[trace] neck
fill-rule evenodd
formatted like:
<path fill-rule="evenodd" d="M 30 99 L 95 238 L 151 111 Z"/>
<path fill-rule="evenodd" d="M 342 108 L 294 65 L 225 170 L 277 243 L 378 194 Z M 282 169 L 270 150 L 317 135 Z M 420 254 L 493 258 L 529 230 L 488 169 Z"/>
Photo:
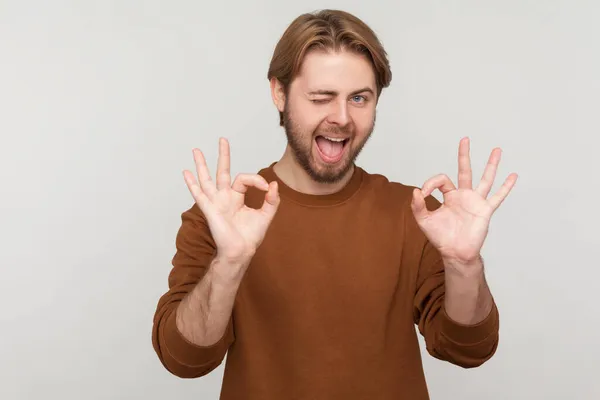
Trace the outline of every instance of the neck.
<path fill-rule="evenodd" d="M 341 190 L 348 183 L 352 176 L 354 171 L 354 166 L 349 170 L 342 179 L 334 183 L 322 183 L 314 181 L 298 163 L 295 158 L 289 146 L 287 146 L 283 156 L 273 167 L 274 171 L 283 182 L 291 188 L 302 193 L 316 195 L 325 195 L 335 193 Z"/>

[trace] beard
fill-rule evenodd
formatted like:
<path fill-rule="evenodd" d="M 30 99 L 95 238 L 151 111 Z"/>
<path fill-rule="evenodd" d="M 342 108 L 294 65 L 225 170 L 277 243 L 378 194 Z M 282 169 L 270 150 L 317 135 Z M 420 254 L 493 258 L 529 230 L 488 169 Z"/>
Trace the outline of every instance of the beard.
<path fill-rule="evenodd" d="M 375 117 L 365 136 L 360 142 L 355 142 L 356 138 L 356 134 L 354 125 L 350 124 L 344 127 L 334 127 L 322 128 L 318 127 L 313 132 L 305 131 L 296 123 L 290 114 L 287 103 L 283 113 L 283 125 L 287 138 L 288 144 L 296 161 L 300 166 L 315 182 L 329 184 L 336 183 L 342 180 L 352 168 L 357 158 L 370 138 L 373 132 L 375 123 Z M 320 160 L 315 159 L 312 149 L 316 137 L 320 135 L 326 136 L 328 133 L 333 134 L 342 134 L 351 136 L 345 146 L 351 146 L 345 156 L 338 162 L 334 164 L 327 164 Z"/>

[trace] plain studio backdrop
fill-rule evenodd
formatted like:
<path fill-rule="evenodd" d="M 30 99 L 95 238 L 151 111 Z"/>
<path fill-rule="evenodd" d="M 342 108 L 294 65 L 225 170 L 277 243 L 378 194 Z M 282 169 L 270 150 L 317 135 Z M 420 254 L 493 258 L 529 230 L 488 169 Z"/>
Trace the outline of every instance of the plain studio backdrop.
<path fill-rule="evenodd" d="M 0 268 L 0 340 L 0 399 L 218 399 L 224 365 L 201 379 L 185 380 L 172 376 L 162 367 L 151 346 L 151 326 L 157 300 L 165 292 L 181 213 L 193 204 L 180 171 L 193 168 L 192 147 L 203 149 L 214 174 L 219 135 L 231 139 L 233 173 L 254 172 L 281 157 L 286 141 L 270 96 L 266 72 L 274 46 L 289 23 L 300 13 L 325 8 L 341 8 L 359 16 L 376 30 L 389 54 L 394 79 L 380 100 L 376 131 L 358 161 L 365 169 L 404 183 L 418 185 L 437 173 L 446 173 L 456 182 L 458 141 L 464 136 L 471 137 L 474 180 L 477 184 L 491 150 L 499 145 L 504 151 L 494 191 L 512 171 L 521 175 L 512 193 L 494 216 L 484 251 L 488 278 L 501 313 L 501 340 L 496 356 L 479 369 L 466 370 L 434 359 L 422 351 L 432 399 L 600 399 L 600 313 L 598 309 L 598 154 L 600 127 L 600 3 L 592 1 L 307 1 L 211 2 L 189 1 L 4 1 L 0 1 Z"/>

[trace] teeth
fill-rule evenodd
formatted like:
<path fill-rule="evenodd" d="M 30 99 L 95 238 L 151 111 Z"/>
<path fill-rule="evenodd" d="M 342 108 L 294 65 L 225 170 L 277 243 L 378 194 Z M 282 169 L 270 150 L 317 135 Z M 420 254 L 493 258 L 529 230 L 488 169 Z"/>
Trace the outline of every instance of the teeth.
<path fill-rule="evenodd" d="M 335 142 L 342 142 L 346 139 L 340 138 L 336 138 L 324 137 L 328 140 Z"/>

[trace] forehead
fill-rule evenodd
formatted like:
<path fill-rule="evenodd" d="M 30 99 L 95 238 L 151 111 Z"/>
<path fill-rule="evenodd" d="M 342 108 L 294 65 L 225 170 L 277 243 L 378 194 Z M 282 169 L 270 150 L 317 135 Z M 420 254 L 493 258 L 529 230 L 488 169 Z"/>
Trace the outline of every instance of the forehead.
<path fill-rule="evenodd" d="M 297 84 L 303 91 L 320 90 L 332 90 L 340 92 L 351 92 L 360 88 L 370 87 L 375 93 L 376 89 L 376 80 L 372 65 L 366 56 L 347 51 L 334 52 L 332 51 L 312 50 L 306 54 L 298 74 L 295 80 Z"/>

